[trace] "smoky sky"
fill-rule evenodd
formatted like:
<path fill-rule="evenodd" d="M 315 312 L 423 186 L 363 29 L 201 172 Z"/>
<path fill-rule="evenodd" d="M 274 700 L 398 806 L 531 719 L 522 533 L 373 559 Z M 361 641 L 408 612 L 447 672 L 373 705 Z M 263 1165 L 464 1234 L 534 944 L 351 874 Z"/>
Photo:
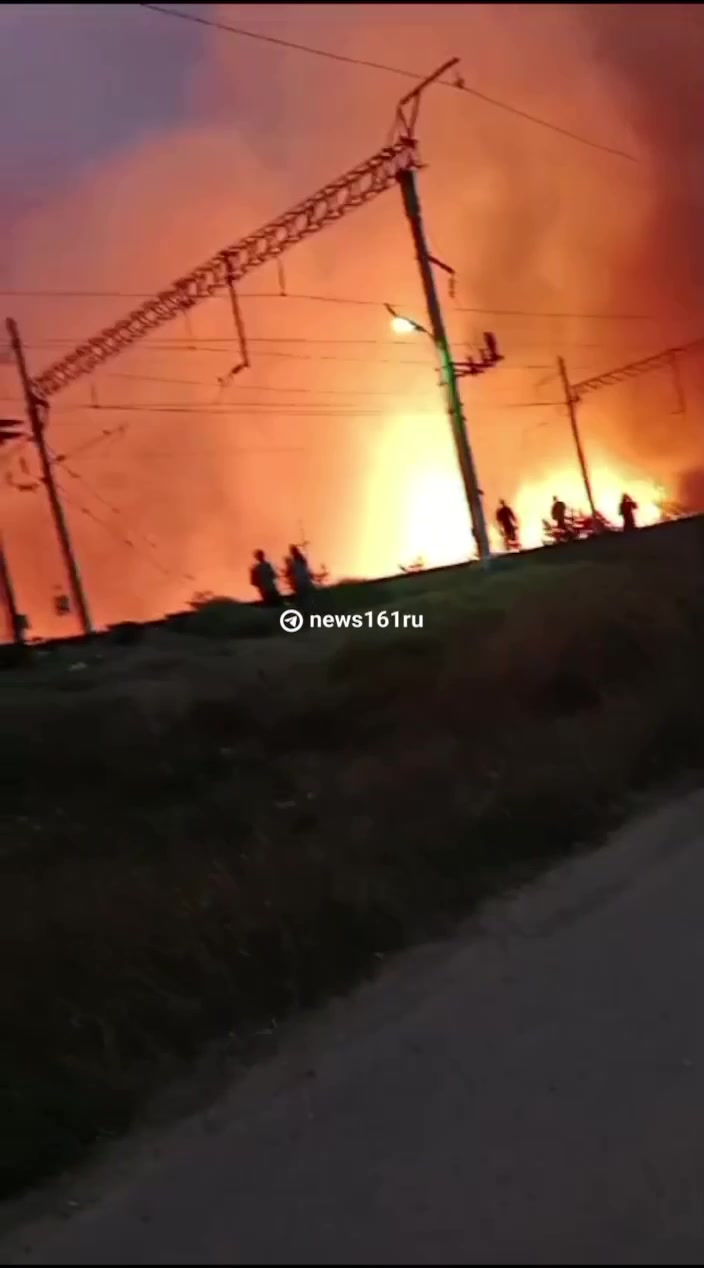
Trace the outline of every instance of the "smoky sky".
<path fill-rule="evenodd" d="M 645 301 L 665 307 L 674 313 L 692 306 L 700 309 L 704 275 L 704 233 L 701 226 L 704 207 L 704 169 L 702 163 L 704 100 L 704 8 L 698 4 L 640 4 L 632 6 L 587 3 L 576 11 L 597 64 L 605 71 L 624 112 L 649 157 L 656 196 L 647 230 L 633 246 L 630 274 L 639 278 Z M 622 286 L 628 282 L 623 273 L 619 280 Z"/>
<path fill-rule="evenodd" d="M 202 52 L 202 40 L 196 27 L 187 40 L 175 24 L 158 25 L 134 5 L 9 5 L 0 10 L 0 118 L 2 122 L 2 195 L 20 211 L 45 196 L 54 188 L 71 184 L 84 167 L 156 128 L 177 124 L 192 107 L 183 85 Z"/>

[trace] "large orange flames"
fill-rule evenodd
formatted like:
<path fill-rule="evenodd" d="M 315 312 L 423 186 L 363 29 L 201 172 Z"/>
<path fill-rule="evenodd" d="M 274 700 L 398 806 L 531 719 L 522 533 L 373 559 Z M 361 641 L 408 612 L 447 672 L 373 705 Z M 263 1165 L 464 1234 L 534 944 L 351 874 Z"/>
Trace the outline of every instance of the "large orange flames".
<path fill-rule="evenodd" d="M 420 416 L 401 412 L 389 417 L 371 455 L 365 483 L 369 515 L 359 540 L 358 570 L 393 571 L 421 558 L 428 568 L 457 562 L 475 554 L 469 515 L 446 416 L 440 407 L 436 414 Z M 534 549 L 542 544 L 543 520 L 549 517 L 553 498 L 557 493 L 571 509 L 588 511 L 587 497 L 576 457 L 571 466 L 559 460 L 537 479 L 515 465 L 516 455 L 508 451 L 499 469 L 500 484 L 495 475 L 485 496 L 485 509 L 492 550 L 502 550 L 501 538 L 494 521 L 497 489 L 516 490 L 510 500 L 519 520 L 522 546 Z M 635 471 L 632 466 L 602 459 L 590 465 L 590 476 L 596 507 L 615 527 L 620 525 L 618 506 L 625 491 L 638 503 L 637 524 L 644 526 L 659 522 L 670 493 L 666 486 Z"/>
<path fill-rule="evenodd" d="M 286 297 L 272 265 L 246 280 L 241 293 L 251 368 L 217 389 L 236 357 L 229 301 L 211 301 L 52 401 L 51 436 L 72 533 L 96 624 L 155 617 L 186 604 L 197 589 L 252 598 L 248 580 L 251 551 L 262 546 L 277 562 L 297 537 L 310 539 L 313 564 L 326 564 L 332 577 L 387 575 L 421 557 L 428 566 L 454 562 L 474 553 L 468 515 L 431 349 L 423 336 L 399 342 L 390 335 L 386 301 L 426 321 L 413 247 L 396 190 L 293 250 L 283 259 Z M 695 31 L 679 29 L 678 7 L 644 6 L 636 30 L 626 6 L 246 6 L 241 23 L 305 43 L 314 23 L 317 44 L 369 61 L 389 52 L 400 66 L 430 70 L 456 49 L 477 88 L 639 158 L 632 164 L 444 88 L 428 94 L 420 126 L 423 164 L 419 182 L 429 244 L 456 272 L 456 296 L 441 295 L 453 351 L 462 356 L 488 326 L 496 331 L 506 362 L 480 380 L 462 380 L 470 432 L 493 541 L 498 498 L 515 506 L 525 546 L 537 546 L 553 494 L 579 509 L 586 500 L 555 373 L 555 356 L 564 355 L 573 383 L 700 335 L 699 220 L 670 226 L 662 198 L 676 190 L 675 220 L 701 165 L 678 162 L 677 143 L 691 117 L 685 71 L 696 85 L 701 58 Z M 132 295 L 153 293 L 218 248 L 279 213 L 377 149 L 403 80 L 361 68 L 204 31 L 192 77 L 180 76 L 181 121 L 136 130 L 131 141 L 70 166 L 68 151 L 78 123 L 111 104 L 83 71 L 109 63 L 114 85 L 129 82 L 135 117 L 148 112 L 154 77 L 132 90 L 131 64 L 154 20 L 164 41 L 167 21 L 125 7 L 123 42 L 109 38 L 101 12 L 70 68 L 76 108 L 62 115 L 64 92 L 41 101 L 41 67 L 23 79 L 33 110 L 45 110 L 61 176 L 0 234 L 0 284 L 14 291 L 4 309 L 19 320 L 33 372 L 125 313 Z M 694 374 L 693 361 L 682 369 L 684 409 L 666 373 L 607 391 L 584 406 L 584 438 L 597 505 L 612 520 L 624 489 L 639 503 L 638 523 L 654 522 L 662 498 L 689 495 L 687 510 L 702 508 L 704 488 L 697 409 L 704 398 L 704 373 Z M 3 452 L 1 524 L 22 607 L 38 635 L 74 632 L 73 618 L 56 618 L 52 599 L 66 583 L 41 491 L 21 492 L 38 477 L 26 446 L 27 471 Z M 653 59 L 642 92 L 660 94 L 654 122 L 671 119 L 671 135 L 635 132 L 638 115 L 623 98 L 639 76 L 633 58 L 648 35 Z M 1 413 L 17 411 L 17 377 L 0 367 Z M 48 7 L 41 31 L 47 42 L 65 27 L 67 6 Z M 23 110 L 7 114 L 7 141 L 15 145 Z M 677 179 L 664 179 L 658 165 L 670 154 Z M 13 66 L 12 30 L 0 50 Z M 658 52 L 666 35 L 670 54 L 664 70 Z M 30 65 L 38 44 L 29 33 Z M 165 78 L 175 80 L 171 53 Z"/>
<path fill-rule="evenodd" d="M 398 554 L 402 564 L 421 557 L 428 568 L 452 563 L 475 553 L 470 544 L 469 518 L 458 473 L 449 466 L 439 463 L 411 476 L 406 488 L 398 493 Z M 552 501 L 556 492 L 572 509 L 588 511 L 588 503 L 580 473 L 556 467 L 551 478 L 520 483 L 512 504 L 519 521 L 521 542 L 526 550 L 540 546 L 543 538 L 543 520 L 549 518 Z M 628 491 L 638 505 L 637 523 L 642 526 L 655 524 L 662 519 L 664 503 L 668 500 L 667 489 L 644 478 L 635 478 L 613 466 L 599 465 L 591 473 L 592 487 L 597 508 L 614 526 L 620 526 L 618 508 L 623 492 Z M 494 522 L 494 507 L 488 503 L 485 508 L 493 551 L 502 550 L 501 536 Z"/>
<path fill-rule="evenodd" d="M 620 525 L 618 508 L 623 492 L 627 491 L 637 503 L 637 523 L 643 526 L 657 523 L 662 517 L 662 507 L 667 498 L 667 492 L 664 487 L 646 479 L 633 477 L 615 466 L 597 465 L 590 473 L 593 495 L 598 510 L 614 525 Z M 556 469 L 551 478 L 537 483 L 530 482 L 521 486 L 515 500 L 515 509 L 521 523 L 521 537 L 525 547 L 534 547 L 541 544 L 543 518 L 547 518 L 554 495 L 558 493 L 569 507 L 587 511 L 588 505 L 585 490 L 579 472 Z"/>

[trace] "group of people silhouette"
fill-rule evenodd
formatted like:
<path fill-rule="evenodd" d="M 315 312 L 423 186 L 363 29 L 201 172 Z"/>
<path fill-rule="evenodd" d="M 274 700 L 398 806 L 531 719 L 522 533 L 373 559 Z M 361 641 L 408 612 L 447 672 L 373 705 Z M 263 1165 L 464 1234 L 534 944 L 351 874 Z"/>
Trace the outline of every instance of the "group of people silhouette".
<path fill-rule="evenodd" d="M 315 589 L 315 583 L 307 558 L 299 546 L 291 545 L 280 575 L 262 550 L 258 549 L 254 553 L 255 561 L 250 570 L 250 584 L 258 591 L 261 602 L 267 606 L 281 606 L 285 599 L 278 587 L 281 574 L 288 585 L 290 592 L 302 605 L 309 601 Z M 518 519 L 512 507 L 502 498 L 496 512 L 496 519 L 507 551 L 520 549 Z M 570 537 L 567 505 L 557 494 L 553 496 L 550 517 L 554 528 L 560 536 Z M 624 532 L 636 528 L 637 504 L 629 494 L 624 492 L 619 504 L 619 512 Z"/>
<path fill-rule="evenodd" d="M 501 499 L 496 514 L 496 519 L 507 551 L 519 549 L 519 524 L 515 512 L 505 500 Z M 558 495 L 554 495 L 550 515 L 551 522 L 558 534 L 567 538 L 570 534 L 570 525 L 568 521 L 568 509 L 565 503 Z M 624 491 L 619 504 L 619 514 L 624 532 L 636 529 L 636 518 L 637 504 L 628 493 Z M 596 518 L 602 526 L 605 522 L 597 515 Z"/>
<path fill-rule="evenodd" d="M 297 545 L 290 545 L 288 555 L 284 561 L 282 573 L 291 593 L 300 603 L 305 603 L 313 593 L 315 585 L 312 573 L 305 555 Z M 255 562 L 250 571 L 250 583 L 258 591 L 261 601 L 267 606 L 281 606 L 285 600 L 279 588 L 279 575 L 263 550 L 259 549 L 254 552 Z"/>

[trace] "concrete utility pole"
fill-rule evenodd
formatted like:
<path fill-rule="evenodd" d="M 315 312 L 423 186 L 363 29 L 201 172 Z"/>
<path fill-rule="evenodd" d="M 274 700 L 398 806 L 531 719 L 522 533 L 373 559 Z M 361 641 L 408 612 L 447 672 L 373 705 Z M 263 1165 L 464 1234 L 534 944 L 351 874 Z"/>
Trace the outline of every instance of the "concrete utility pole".
<path fill-rule="evenodd" d="M 24 351 L 17 326 L 13 319 L 7 318 L 6 326 L 22 386 L 33 439 L 39 455 L 43 480 L 49 499 L 51 512 L 65 565 L 74 607 L 79 617 L 83 633 L 87 635 L 93 632 L 89 611 L 66 522 L 56 486 L 44 436 L 44 421 L 41 413 L 46 407 L 36 395 L 29 377 Z"/>
<path fill-rule="evenodd" d="M 7 617 L 7 628 L 16 646 L 24 642 L 25 622 L 17 607 L 14 588 L 12 582 L 10 570 L 2 540 L 0 537 L 0 603 Z M 20 420 L 3 418 L 0 421 L 0 448 L 4 445 L 16 441 L 22 435 L 22 425 Z"/>
<path fill-rule="evenodd" d="M 673 382 L 677 403 L 677 408 L 673 413 L 686 414 L 687 410 L 685 393 L 684 391 L 677 354 L 673 352 L 671 358 L 671 369 Z"/>
<path fill-rule="evenodd" d="M 480 560 L 490 562 L 491 554 L 481 495 L 466 426 L 455 366 L 452 358 L 424 231 L 419 198 L 413 168 L 399 172 L 398 179 L 402 193 L 404 206 L 411 230 L 422 283 L 432 335 L 438 354 L 447 395 L 449 416 L 474 535 Z"/>
<path fill-rule="evenodd" d="M 25 627 L 23 619 L 18 609 L 10 572 L 2 542 L 0 539 L 0 592 L 3 606 L 7 615 L 8 625 L 13 641 L 17 645 L 23 644 Z"/>
<path fill-rule="evenodd" d="M 571 386 L 567 374 L 565 363 L 562 357 L 558 357 L 557 364 L 564 391 L 571 429 L 586 493 L 593 518 L 597 515 L 587 466 L 579 431 L 576 408 L 578 399 Z"/>

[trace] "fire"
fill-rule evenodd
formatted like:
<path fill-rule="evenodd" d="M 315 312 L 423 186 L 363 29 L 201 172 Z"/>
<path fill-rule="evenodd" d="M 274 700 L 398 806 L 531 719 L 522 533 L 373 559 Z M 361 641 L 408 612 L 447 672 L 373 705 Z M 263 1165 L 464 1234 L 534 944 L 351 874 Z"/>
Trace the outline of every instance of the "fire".
<path fill-rule="evenodd" d="M 424 415 L 410 411 L 388 414 L 368 451 L 368 461 L 356 539 L 354 567 L 357 575 L 381 575 L 395 573 L 400 568 L 421 557 L 426 567 L 437 567 L 467 559 L 473 546 L 469 516 L 446 417 L 441 410 Z"/>
<path fill-rule="evenodd" d="M 469 517 L 459 476 L 448 462 L 438 461 L 427 466 L 420 464 L 406 473 L 406 479 L 397 494 L 397 553 L 401 563 L 421 557 L 427 567 L 447 565 L 477 554 L 471 536 Z M 557 493 L 571 509 L 589 511 L 585 491 L 578 471 L 557 468 L 549 478 L 521 485 L 512 502 L 519 520 L 522 546 L 533 549 L 542 545 L 543 519 L 549 518 L 553 498 Z M 593 493 L 597 508 L 613 526 L 620 526 L 619 503 L 625 490 L 637 502 L 636 524 L 643 526 L 660 522 L 667 492 L 661 485 L 642 477 L 635 478 L 614 466 L 595 466 L 591 474 Z M 494 520 L 495 504 L 486 495 L 485 506 L 492 550 L 502 551 L 502 541 Z"/>
<path fill-rule="evenodd" d="M 422 558 L 428 568 L 461 561 L 473 547 L 469 517 L 460 480 L 452 471 L 439 465 L 417 472 L 409 481 L 401 514 L 401 529 L 404 560 Z"/>
<path fill-rule="evenodd" d="M 572 509 L 589 510 L 584 486 L 578 470 L 555 470 L 549 479 L 523 485 L 514 499 L 514 507 L 520 523 L 522 544 L 528 548 L 540 546 L 542 539 L 542 520 L 549 517 L 553 497 L 557 494 Z M 598 510 L 613 524 L 620 525 L 618 508 L 623 492 L 627 491 L 638 504 L 637 523 L 642 526 L 656 523 L 662 518 L 661 507 L 666 495 L 665 490 L 654 482 L 641 478 L 632 478 L 629 474 L 607 465 L 594 467 L 590 474 L 594 499 Z"/>
<path fill-rule="evenodd" d="M 409 412 L 388 416 L 371 450 L 365 490 L 364 514 L 360 516 L 357 575 L 382 575 L 396 572 L 399 567 L 421 558 L 426 568 L 448 565 L 476 556 L 467 504 L 447 420 L 441 411 L 425 416 Z M 502 552 L 504 546 L 495 519 L 499 496 L 497 486 L 503 489 L 519 520 L 521 544 L 528 549 L 543 545 L 543 520 L 549 518 L 553 499 L 556 493 L 571 510 L 588 513 L 588 503 L 578 464 L 557 462 L 552 469 L 546 465 L 537 479 L 516 480 L 510 469 L 510 451 L 488 473 L 484 487 L 484 505 L 492 551 Z M 625 465 L 598 455 L 589 468 L 596 509 L 615 527 L 620 527 L 619 504 L 625 491 L 637 502 L 636 522 L 640 527 L 656 523 L 663 519 L 663 507 L 670 495 L 664 486 Z"/>

